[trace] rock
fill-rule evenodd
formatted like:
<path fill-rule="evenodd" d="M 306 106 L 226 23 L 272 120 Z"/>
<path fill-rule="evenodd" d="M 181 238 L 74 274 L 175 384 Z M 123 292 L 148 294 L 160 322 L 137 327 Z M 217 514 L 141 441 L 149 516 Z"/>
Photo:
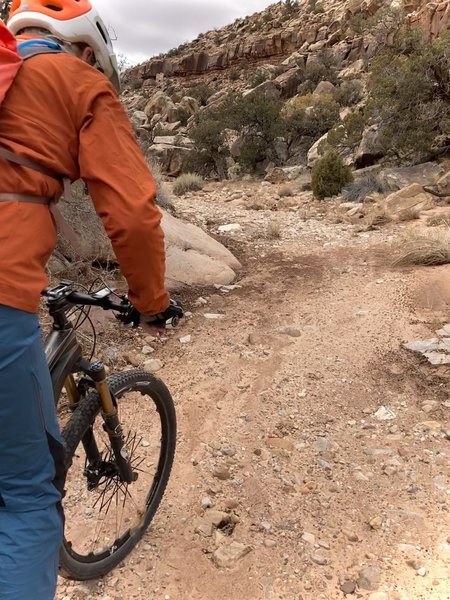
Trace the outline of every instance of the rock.
<path fill-rule="evenodd" d="M 291 98 L 296 95 L 298 86 L 304 79 L 304 69 L 299 67 L 296 65 L 290 69 L 286 71 L 277 77 L 273 80 L 278 86 L 278 88 L 281 92 L 281 98 L 286 99 Z"/>
<path fill-rule="evenodd" d="M 268 181 L 273 184 L 279 184 L 284 182 L 288 179 L 287 178 L 283 169 L 275 167 L 275 168 L 270 169 L 265 177 L 265 181 Z"/>
<path fill-rule="evenodd" d="M 319 551 L 317 551 L 311 555 L 311 561 L 315 563 L 316 564 L 323 566 L 328 564 L 329 562 L 327 558 Z"/>
<path fill-rule="evenodd" d="M 160 165 L 162 172 L 172 177 L 177 177 L 182 171 L 193 148 L 193 142 L 188 137 L 181 135 L 173 136 L 158 136 L 154 138 L 153 142 L 147 149 L 147 153 L 157 161 Z"/>
<path fill-rule="evenodd" d="M 130 364 L 136 367 L 140 366 L 142 362 L 143 358 L 142 356 L 136 353 L 132 352 L 128 352 L 123 355 L 123 358 Z"/>
<path fill-rule="evenodd" d="M 369 565 L 360 571 L 358 578 L 358 586 L 363 589 L 371 591 L 375 591 L 379 589 L 381 579 L 379 569 L 375 566 Z"/>
<path fill-rule="evenodd" d="M 358 59 L 351 64 L 346 67 L 339 72 L 339 79 L 354 79 L 362 73 L 365 69 L 365 61 L 362 59 Z"/>
<path fill-rule="evenodd" d="M 306 532 L 302 535 L 301 539 L 307 543 L 313 546 L 315 545 L 316 541 L 316 539 L 314 535 Z"/>
<path fill-rule="evenodd" d="M 148 118 L 145 112 L 143 111 L 134 111 L 131 117 L 130 116 L 130 120 L 136 130 L 142 127 L 148 123 Z"/>
<path fill-rule="evenodd" d="M 403 347 L 413 352 L 424 354 L 433 351 L 439 350 L 440 346 L 440 340 L 436 338 L 426 340 L 409 342 L 403 344 Z"/>
<path fill-rule="evenodd" d="M 211 320 L 218 320 L 223 318 L 224 316 L 223 314 L 213 313 L 205 313 L 204 316 L 206 319 Z"/>
<path fill-rule="evenodd" d="M 351 542 L 357 542 L 359 541 L 359 537 L 353 530 L 349 529 L 343 529 L 342 532 L 345 537 Z"/>
<path fill-rule="evenodd" d="M 384 150 L 380 143 L 380 131 L 378 125 L 371 125 L 364 130 L 362 138 L 355 157 L 355 162 L 356 166 L 361 168 L 370 166 L 376 163 L 381 158 L 384 156 Z"/>
<path fill-rule="evenodd" d="M 214 531 L 214 527 L 212 523 L 205 520 L 201 520 L 199 521 L 198 521 L 194 529 L 195 533 L 197 533 L 204 537 L 212 537 Z"/>
<path fill-rule="evenodd" d="M 344 583 L 340 585 L 340 590 L 346 595 L 354 594 L 356 590 L 356 582 L 352 581 L 345 581 Z"/>
<path fill-rule="evenodd" d="M 392 420 L 396 418 L 396 414 L 390 407 L 386 406 L 382 406 L 375 412 L 374 416 L 377 420 L 381 421 L 385 421 Z"/>
<path fill-rule="evenodd" d="M 321 155 L 319 152 L 319 147 L 321 143 L 327 140 L 328 133 L 326 133 L 317 140 L 309 150 L 307 154 L 307 164 L 308 168 L 312 168 L 321 157 Z"/>
<path fill-rule="evenodd" d="M 247 97 L 252 95 L 261 96 L 268 98 L 275 98 L 280 97 L 280 93 L 281 93 L 279 84 L 275 81 L 266 81 L 257 86 L 251 90 L 247 90 L 243 92 L 243 97 Z"/>
<path fill-rule="evenodd" d="M 226 467 L 217 467 L 213 472 L 213 476 L 220 480 L 224 480 L 223 481 L 227 480 L 231 478 L 231 474 L 228 468 Z"/>
<path fill-rule="evenodd" d="M 429 162 L 409 167 L 382 169 L 378 175 L 378 179 L 383 188 L 390 191 L 397 191 L 413 184 L 426 185 L 432 183 L 437 180 L 443 175 L 444 171 L 443 167 L 437 163 Z"/>
<path fill-rule="evenodd" d="M 277 449 L 281 449 L 291 451 L 295 450 L 294 449 L 294 444 L 291 440 L 284 438 L 269 438 L 268 437 L 267 442 L 268 447 Z"/>
<path fill-rule="evenodd" d="M 332 95 L 336 90 L 335 86 L 330 82 L 328 81 L 321 81 L 317 86 L 312 94 L 317 95 Z"/>
<path fill-rule="evenodd" d="M 372 530 L 379 530 L 382 528 L 383 522 L 383 518 L 380 516 L 373 516 L 375 517 L 370 518 L 368 522 Z"/>
<path fill-rule="evenodd" d="M 229 514 L 222 511 L 214 510 L 206 510 L 204 517 L 205 521 L 209 522 L 215 527 L 217 527 L 223 523 L 227 523 L 231 522 L 231 517 Z"/>
<path fill-rule="evenodd" d="M 145 107 L 144 112 L 147 118 L 150 119 L 156 114 L 159 114 L 166 118 L 169 114 L 172 118 L 175 107 L 173 102 L 170 97 L 161 91 L 157 91 L 152 97 L 149 101 Z"/>
<path fill-rule="evenodd" d="M 147 345 L 143 347 L 142 352 L 144 355 L 148 355 L 154 353 L 154 351 L 155 351 L 153 347 Z"/>
<path fill-rule="evenodd" d="M 383 205 L 388 212 L 393 215 L 397 215 L 408 209 L 414 209 L 420 211 L 429 209 L 434 207 L 434 202 L 432 196 L 424 191 L 421 185 L 417 184 L 412 184 L 398 191 L 391 194 L 384 200 Z"/>
<path fill-rule="evenodd" d="M 228 568 L 234 566 L 235 563 L 251 552 L 252 548 L 239 542 L 233 541 L 230 545 L 220 547 L 213 553 L 213 560 L 217 567 Z"/>
<path fill-rule="evenodd" d="M 165 233 L 167 277 L 175 282 L 191 286 L 200 285 L 229 284 L 235 279 L 235 270 L 240 269 L 240 263 L 231 253 L 228 249 L 208 235 L 200 228 L 182 221 L 163 211 L 162 227 Z"/>
<path fill-rule="evenodd" d="M 298 329 L 292 326 L 286 326 L 284 327 L 280 327 L 275 330 L 277 334 L 285 335 L 291 337 L 300 337 L 302 332 Z"/>
<path fill-rule="evenodd" d="M 201 505 L 203 509 L 207 509 L 212 507 L 213 506 L 213 502 L 209 496 L 204 496 L 206 497 L 202 498 Z"/>
<path fill-rule="evenodd" d="M 218 227 L 219 234 L 220 233 L 232 233 L 241 232 L 242 230 L 242 226 L 238 224 L 225 224 L 227 225 L 222 225 Z"/>
<path fill-rule="evenodd" d="M 285 167 L 281 168 L 285 175 L 288 181 L 292 181 L 305 176 L 310 177 L 309 171 L 308 171 L 307 167 L 301 165 L 297 165 L 299 166 Z"/>
<path fill-rule="evenodd" d="M 192 336 L 190 335 L 186 335 L 188 336 L 181 337 L 179 340 L 181 344 L 187 344 L 191 343 L 192 339 Z"/>
<path fill-rule="evenodd" d="M 422 567 L 417 570 L 417 575 L 421 577 L 425 577 L 427 573 L 427 572 L 426 568 Z"/>
<path fill-rule="evenodd" d="M 164 365 L 162 361 L 158 359 L 151 359 L 153 360 L 146 361 L 144 364 L 144 369 L 150 373 L 154 373 L 162 369 Z"/>
<path fill-rule="evenodd" d="M 198 100 L 188 96 L 184 96 L 179 103 L 179 107 L 185 111 L 190 116 L 196 114 L 200 109 L 200 104 Z"/>
<path fill-rule="evenodd" d="M 272 548 L 276 546 L 276 541 L 272 539 L 268 538 L 266 538 L 263 543 L 264 543 L 264 547 L 265 546 L 268 548 Z"/>

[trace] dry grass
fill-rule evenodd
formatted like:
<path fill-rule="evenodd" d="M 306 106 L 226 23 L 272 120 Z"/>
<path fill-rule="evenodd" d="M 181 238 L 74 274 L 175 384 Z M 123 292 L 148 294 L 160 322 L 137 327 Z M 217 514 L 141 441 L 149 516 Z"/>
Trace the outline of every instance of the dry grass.
<path fill-rule="evenodd" d="M 192 173 L 186 173 L 179 176 L 176 180 L 173 187 L 173 193 L 178 196 L 181 196 L 191 191 L 197 191 L 202 190 L 204 186 L 204 182 L 203 178 L 196 174 Z"/>
<path fill-rule="evenodd" d="M 290 197 L 294 196 L 294 191 L 291 186 L 285 185 L 279 189 L 278 193 L 281 198 L 286 197 Z"/>
<path fill-rule="evenodd" d="M 411 231 L 406 233 L 394 242 L 394 266 L 422 265 L 426 266 L 441 265 L 450 263 L 450 229 L 439 229 L 419 231 Z"/>
<path fill-rule="evenodd" d="M 420 219 L 421 210 L 418 209 L 414 207 L 410 207 L 402 210 L 399 212 L 397 217 L 399 221 L 404 222 Z"/>
<path fill-rule="evenodd" d="M 434 214 L 436 215 L 432 215 L 427 218 L 427 226 L 431 227 L 435 227 L 445 225 L 445 226 L 450 227 L 450 214 Z"/>
<path fill-rule="evenodd" d="M 266 236 L 268 239 L 272 239 L 272 240 L 281 238 L 281 225 L 279 221 L 272 220 L 267 223 Z"/>
<path fill-rule="evenodd" d="M 392 217 L 383 207 L 376 206 L 366 214 L 365 221 L 365 225 L 369 228 L 375 228 L 389 223 L 392 221 Z"/>

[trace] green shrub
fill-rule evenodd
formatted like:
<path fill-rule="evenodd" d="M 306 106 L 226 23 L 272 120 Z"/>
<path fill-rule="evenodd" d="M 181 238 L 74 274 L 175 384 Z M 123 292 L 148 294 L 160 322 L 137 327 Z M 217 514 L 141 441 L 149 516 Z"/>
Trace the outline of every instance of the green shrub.
<path fill-rule="evenodd" d="M 412 164 L 428 160 L 433 157 L 433 142 L 440 135 L 448 135 L 450 119 L 450 32 L 433 41 L 427 40 L 422 32 L 413 30 L 398 35 L 392 46 L 386 47 L 374 62 L 369 110 L 371 116 L 383 124 L 380 143 L 386 154 L 404 163 Z"/>
<path fill-rule="evenodd" d="M 197 163 L 202 157 L 210 161 L 214 162 L 216 171 L 220 177 L 225 177 L 225 164 L 229 153 L 225 134 L 226 130 L 234 130 L 239 132 L 244 139 L 238 161 L 246 170 L 253 171 L 261 161 L 267 159 L 276 160 L 276 154 L 273 147 L 274 140 L 282 133 L 282 126 L 280 114 L 282 104 L 280 99 L 254 93 L 244 97 L 238 94 L 230 94 L 220 105 L 209 107 L 196 117 L 195 124 L 190 130 L 189 134 L 194 143 Z"/>
<path fill-rule="evenodd" d="M 201 83 L 193 87 L 188 90 L 188 95 L 198 100 L 202 106 L 206 106 L 208 99 L 216 92 L 212 87 L 205 83 Z"/>
<path fill-rule="evenodd" d="M 312 189 L 314 194 L 318 199 L 322 199 L 338 195 L 342 190 L 346 186 L 353 181 L 353 177 L 350 168 L 344 164 L 341 157 L 334 149 L 325 154 L 322 158 L 317 161 L 312 171 Z"/>
<path fill-rule="evenodd" d="M 302 97 L 296 97 L 286 104 L 283 111 L 283 119 L 286 132 L 292 137 L 304 137 L 313 138 L 313 143 L 334 126 L 340 120 L 340 108 L 338 103 L 329 95 L 314 96 L 312 95 L 307 95 Z"/>
<path fill-rule="evenodd" d="M 252 89 L 263 83 L 269 79 L 269 75 L 267 73 L 264 69 L 257 69 L 252 75 L 249 82 Z"/>
<path fill-rule="evenodd" d="M 230 70 L 229 77 L 230 81 L 235 81 L 239 80 L 240 76 L 240 72 L 237 68 L 233 68 Z"/>
<path fill-rule="evenodd" d="M 363 86 L 361 82 L 357 80 L 347 80 L 342 82 L 338 88 L 337 88 L 334 96 L 337 102 L 343 107 L 348 107 L 356 104 L 362 100 L 363 96 Z"/>
<path fill-rule="evenodd" d="M 191 191 L 198 191 L 204 188 L 204 182 L 202 178 L 198 175 L 193 173 L 184 173 L 177 178 L 174 184 L 173 189 L 173 193 L 178 196 L 181 196 Z"/>
<path fill-rule="evenodd" d="M 329 131 L 327 138 L 328 145 L 337 148 L 348 148 L 353 150 L 360 144 L 363 134 L 366 122 L 366 118 L 364 114 L 360 112 L 352 112 L 347 115 L 340 124 Z"/>
<path fill-rule="evenodd" d="M 184 108 L 180 106 L 176 108 L 176 120 L 180 122 L 182 126 L 186 126 L 189 119 L 191 115 L 189 111 L 188 111 Z"/>

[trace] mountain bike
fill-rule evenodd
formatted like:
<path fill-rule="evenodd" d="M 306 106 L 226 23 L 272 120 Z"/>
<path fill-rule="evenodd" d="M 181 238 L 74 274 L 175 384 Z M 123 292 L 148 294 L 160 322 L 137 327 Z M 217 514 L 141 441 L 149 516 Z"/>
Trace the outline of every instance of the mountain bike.
<path fill-rule="evenodd" d="M 176 418 L 174 405 L 169 391 L 162 381 L 145 371 L 133 370 L 107 376 L 104 364 L 85 359 L 77 334 L 82 323 L 90 319 L 89 312 L 94 307 L 115 311 L 117 318 L 126 322 L 132 308 L 128 300 L 107 287 L 94 293 L 76 291 L 72 283 L 64 281 L 56 287 L 44 291 L 48 312 L 52 320 L 52 326 L 45 343 L 45 351 L 52 379 L 55 400 L 62 420 L 62 435 L 65 448 L 67 476 L 63 503 L 66 521 L 64 539 L 60 554 L 61 575 L 78 580 L 86 580 L 103 576 L 119 564 L 133 549 L 147 530 L 162 499 L 172 468 L 176 443 Z"/>

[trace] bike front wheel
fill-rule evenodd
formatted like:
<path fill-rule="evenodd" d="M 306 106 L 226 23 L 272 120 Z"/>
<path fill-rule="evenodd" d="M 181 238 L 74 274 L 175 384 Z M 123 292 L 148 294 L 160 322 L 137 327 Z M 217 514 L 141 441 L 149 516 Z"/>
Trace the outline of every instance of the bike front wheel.
<path fill-rule="evenodd" d="M 148 373 L 139 371 L 130 371 L 107 378 L 110 390 L 117 403 L 121 425 L 124 431 L 125 450 L 133 470 L 138 476 L 135 482 L 126 485 L 121 479 L 104 425 L 100 410 L 100 399 L 95 391 L 82 400 L 62 432 L 66 453 L 67 476 L 64 508 L 66 520 L 64 541 L 60 557 L 61 575 L 81 581 L 103 576 L 119 564 L 134 548 L 149 526 L 162 499 L 172 468 L 176 443 L 176 414 L 171 395 L 164 383 Z M 90 456 L 93 445 L 96 449 L 97 460 L 94 468 Z"/>

